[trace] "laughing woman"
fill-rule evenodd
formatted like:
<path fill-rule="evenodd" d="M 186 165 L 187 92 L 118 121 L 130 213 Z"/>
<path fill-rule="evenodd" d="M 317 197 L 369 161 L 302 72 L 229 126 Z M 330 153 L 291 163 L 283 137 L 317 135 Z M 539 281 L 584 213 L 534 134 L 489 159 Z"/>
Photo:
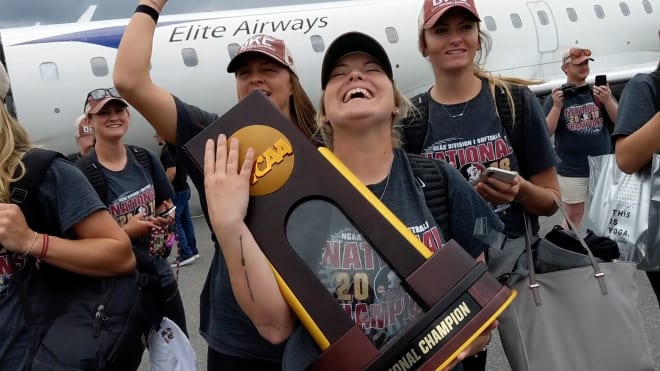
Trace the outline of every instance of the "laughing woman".
<path fill-rule="evenodd" d="M 395 87 L 392 69 L 388 56 L 380 44 L 369 36 L 359 33 L 349 33 L 341 36 L 330 45 L 323 59 L 321 83 L 323 90 L 318 123 L 322 130 L 325 143 L 346 166 L 384 203 L 408 226 L 425 226 L 425 231 L 438 236 L 442 234 L 425 202 L 421 186 L 414 177 L 407 155 L 397 147 L 394 125 L 409 110 L 409 103 Z M 296 325 L 294 317 L 278 289 L 271 269 L 244 221 L 248 203 L 249 181 L 255 153 L 249 148 L 243 165 L 238 163 L 238 141 L 234 138 L 229 144 L 222 134 L 215 149 L 212 139 L 207 142 L 205 162 L 206 192 L 211 223 L 228 260 L 246 261 L 243 273 L 249 280 L 243 278 L 239 301 L 251 301 L 260 322 L 271 324 L 271 336 L 284 339 L 290 336 Z M 488 246 L 474 235 L 474 227 L 479 221 L 489 230 L 501 230 L 501 224 L 485 202 L 469 186 L 454 169 L 447 167 L 451 235 L 475 258 L 483 260 L 483 252 Z M 288 342 L 284 360 L 284 369 L 297 370 L 304 369 L 319 351 L 303 328 L 299 328 Z M 410 305 L 403 311 L 415 313 L 418 308 L 415 303 L 407 299 L 398 279 L 388 276 L 390 283 L 386 299 L 374 293 L 358 300 L 347 300 L 337 295 L 340 305 L 356 307 L 385 300 L 399 300 Z M 331 215 L 324 227 L 329 231 L 327 242 L 339 247 L 352 242 L 342 239 L 359 233 L 349 222 Z M 412 322 L 412 318 L 397 318 L 396 323 L 386 324 L 380 321 L 379 328 L 364 329 L 366 335 L 379 347 L 394 337 L 406 326 Z M 331 276 L 341 273 L 355 274 L 372 283 L 379 270 L 361 268 L 341 272 L 326 266 Z M 488 342 L 491 333 L 488 329 L 459 358 L 481 350 Z M 317 263 L 322 264 L 322 245 L 307 255 L 316 255 Z M 442 247 L 442 241 L 427 241 L 434 246 L 427 246 L 431 251 Z M 328 290 L 336 295 L 335 280 L 327 280 Z"/>

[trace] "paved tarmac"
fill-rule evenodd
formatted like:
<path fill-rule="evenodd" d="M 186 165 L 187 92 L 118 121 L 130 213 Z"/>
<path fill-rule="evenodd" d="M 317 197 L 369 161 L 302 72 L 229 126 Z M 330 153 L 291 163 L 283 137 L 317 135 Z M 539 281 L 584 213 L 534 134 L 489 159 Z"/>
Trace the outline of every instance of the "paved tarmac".
<path fill-rule="evenodd" d="M 179 285 L 186 310 L 187 326 L 191 335 L 192 344 L 198 358 L 198 371 L 206 370 L 206 360 L 207 346 L 205 340 L 198 334 L 199 322 L 199 295 L 207 274 L 213 254 L 209 231 L 202 216 L 193 219 L 200 253 L 200 258 L 191 265 L 179 268 Z M 636 280 L 640 290 L 640 309 L 655 362 L 655 369 L 660 371 L 660 309 L 644 272 L 638 272 Z M 498 371 L 505 371 L 510 369 L 497 335 L 495 335 L 489 349 L 487 363 L 487 370 Z M 558 215 L 547 218 L 541 218 L 542 235 L 556 224 L 560 224 L 562 219 Z M 140 368 L 141 371 L 150 370 L 147 352 Z M 201 215 L 200 211 L 193 208 L 193 215 Z M 197 200 L 191 200 L 191 205 L 198 205 Z"/>

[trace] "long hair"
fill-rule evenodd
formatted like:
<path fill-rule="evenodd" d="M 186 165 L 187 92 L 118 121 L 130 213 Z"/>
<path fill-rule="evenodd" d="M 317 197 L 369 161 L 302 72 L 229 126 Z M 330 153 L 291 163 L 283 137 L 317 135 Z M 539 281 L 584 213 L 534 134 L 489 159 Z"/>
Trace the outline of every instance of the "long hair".
<path fill-rule="evenodd" d="M 487 57 L 492 49 L 492 38 L 481 29 L 481 24 L 477 20 L 480 47 L 473 63 L 474 75 L 481 79 L 488 81 L 491 94 L 495 100 L 495 94 L 496 88 L 502 89 L 506 94 L 509 105 L 511 108 L 511 115 L 514 123 L 516 115 L 514 101 L 509 85 L 513 84 L 525 86 L 537 85 L 545 82 L 541 80 L 533 80 L 514 77 L 499 76 L 495 76 L 491 73 L 483 69 L 483 65 L 485 65 Z M 418 36 L 418 47 L 422 56 L 427 57 L 426 51 L 426 44 L 424 30 L 421 30 Z M 500 117 L 499 111 L 495 113 Z"/>
<path fill-rule="evenodd" d="M 391 129 L 393 146 L 397 148 L 401 146 L 401 140 L 399 132 L 397 128 L 400 122 L 414 109 L 412 104 L 409 99 L 400 92 L 392 80 L 392 85 L 394 93 L 394 97 L 395 103 L 398 109 L 396 114 L 392 115 Z M 325 90 L 322 90 L 316 122 L 318 132 L 323 144 L 330 149 L 333 150 L 333 136 L 332 127 L 329 121 L 326 120 L 326 113 L 324 101 Z"/>
<path fill-rule="evenodd" d="M 309 97 L 303 88 L 298 78 L 295 74 L 290 72 L 290 80 L 292 88 L 290 99 L 290 117 L 294 124 L 309 138 L 317 145 L 321 144 L 321 140 L 318 135 L 316 123 L 316 111 Z"/>
<path fill-rule="evenodd" d="M 11 182 L 18 180 L 25 174 L 25 168 L 22 162 L 22 158 L 32 147 L 27 133 L 24 128 L 20 126 L 16 119 L 10 115 L 5 105 L 0 102 L 0 202 L 7 203 L 11 200 L 10 189 Z M 19 175 L 14 177 L 15 173 Z"/>

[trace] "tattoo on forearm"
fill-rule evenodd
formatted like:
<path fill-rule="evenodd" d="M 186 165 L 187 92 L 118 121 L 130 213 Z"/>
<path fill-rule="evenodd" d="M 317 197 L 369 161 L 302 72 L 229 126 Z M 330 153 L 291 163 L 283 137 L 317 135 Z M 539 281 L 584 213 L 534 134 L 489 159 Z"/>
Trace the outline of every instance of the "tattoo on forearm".
<path fill-rule="evenodd" d="M 251 287 L 248 275 L 247 269 L 243 268 L 245 269 L 245 276 L 246 282 L 250 296 L 252 302 L 254 302 L 254 296 Z M 241 256 L 241 265 L 245 268 L 246 264 L 243 252 L 243 243 L 242 236 L 239 236 L 239 241 Z"/>

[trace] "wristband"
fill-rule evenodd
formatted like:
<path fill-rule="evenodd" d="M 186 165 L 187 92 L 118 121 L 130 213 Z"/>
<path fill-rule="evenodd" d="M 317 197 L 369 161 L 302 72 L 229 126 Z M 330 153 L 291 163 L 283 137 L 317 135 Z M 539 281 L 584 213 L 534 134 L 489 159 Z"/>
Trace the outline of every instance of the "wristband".
<path fill-rule="evenodd" d="M 141 5 L 136 6 L 135 13 L 143 13 L 148 15 L 153 19 L 155 23 L 157 23 L 159 16 L 159 14 L 157 10 L 147 5 L 141 4 Z"/>

